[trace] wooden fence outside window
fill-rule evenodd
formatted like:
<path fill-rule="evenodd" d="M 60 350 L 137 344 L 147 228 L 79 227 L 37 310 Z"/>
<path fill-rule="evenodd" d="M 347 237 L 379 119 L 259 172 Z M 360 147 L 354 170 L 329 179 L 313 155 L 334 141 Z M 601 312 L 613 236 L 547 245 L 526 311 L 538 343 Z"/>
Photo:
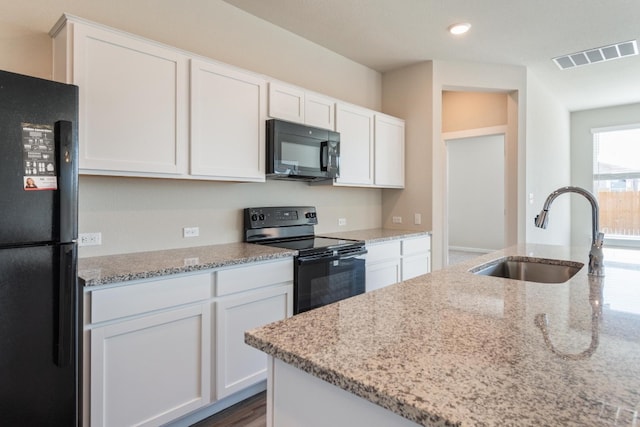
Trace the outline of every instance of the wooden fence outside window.
<path fill-rule="evenodd" d="M 600 228 L 605 234 L 640 238 L 640 191 L 622 191 L 618 192 L 604 191 L 598 191 L 598 200 L 600 208 Z"/>

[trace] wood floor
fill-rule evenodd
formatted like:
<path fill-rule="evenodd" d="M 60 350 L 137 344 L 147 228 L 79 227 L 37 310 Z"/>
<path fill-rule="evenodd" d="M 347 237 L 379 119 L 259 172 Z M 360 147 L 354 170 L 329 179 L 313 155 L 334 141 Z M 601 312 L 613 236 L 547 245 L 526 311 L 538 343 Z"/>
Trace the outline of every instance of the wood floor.
<path fill-rule="evenodd" d="M 265 391 L 243 401 L 193 425 L 192 427 L 266 427 L 266 391 Z"/>

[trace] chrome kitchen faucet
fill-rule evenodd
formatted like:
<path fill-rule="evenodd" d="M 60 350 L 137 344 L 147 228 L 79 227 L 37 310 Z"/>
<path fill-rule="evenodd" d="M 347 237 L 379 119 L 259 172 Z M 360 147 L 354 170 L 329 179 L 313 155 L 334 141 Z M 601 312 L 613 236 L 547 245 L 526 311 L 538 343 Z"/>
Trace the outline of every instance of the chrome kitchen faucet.
<path fill-rule="evenodd" d="M 540 213 L 535 219 L 535 226 L 541 228 L 546 229 L 548 222 L 548 215 L 551 204 L 559 195 L 569 192 L 580 194 L 586 198 L 590 202 L 592 210 L 592 239 L 591 248 L 589 253 L 588 274 L 594 276 L 604 276 L 604 259 L 602 247 L 603 247 L 604 233 L 599 231 L 599 207 L 596 198 L 589 192 L 579 187 L 568 186 L 557 189 L 548 196 Z"/>

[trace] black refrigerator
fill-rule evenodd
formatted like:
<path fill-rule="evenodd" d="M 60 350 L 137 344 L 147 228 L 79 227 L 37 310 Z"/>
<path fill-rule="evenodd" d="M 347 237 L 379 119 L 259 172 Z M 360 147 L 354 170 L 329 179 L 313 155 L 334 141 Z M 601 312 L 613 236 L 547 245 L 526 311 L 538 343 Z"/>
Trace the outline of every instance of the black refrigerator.
<path fill-rule="evenodd" d="M 78 191 L 77 148 L 78 90 L 76 86 L 0 71 L 0 426 L 78 426 L 80 414 L 80 337 L 79 330 L 81 297 L 77 276 L 77 197 Z"/>

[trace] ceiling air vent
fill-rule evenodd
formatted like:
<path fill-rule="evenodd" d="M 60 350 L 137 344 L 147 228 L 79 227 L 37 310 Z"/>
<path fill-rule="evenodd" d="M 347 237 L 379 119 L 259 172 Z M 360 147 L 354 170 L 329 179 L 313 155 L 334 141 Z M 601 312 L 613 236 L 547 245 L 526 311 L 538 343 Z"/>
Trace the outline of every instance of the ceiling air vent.
<path fill-rule="evenodd" d="M 638 55 L 637 40 L 632 40 L 618 43 L 598 48 L 591 49 L 557 57 L 553 59 L 557 66 L 562 70 L 600 62 L 607 61 L 624 57 Z"/>

